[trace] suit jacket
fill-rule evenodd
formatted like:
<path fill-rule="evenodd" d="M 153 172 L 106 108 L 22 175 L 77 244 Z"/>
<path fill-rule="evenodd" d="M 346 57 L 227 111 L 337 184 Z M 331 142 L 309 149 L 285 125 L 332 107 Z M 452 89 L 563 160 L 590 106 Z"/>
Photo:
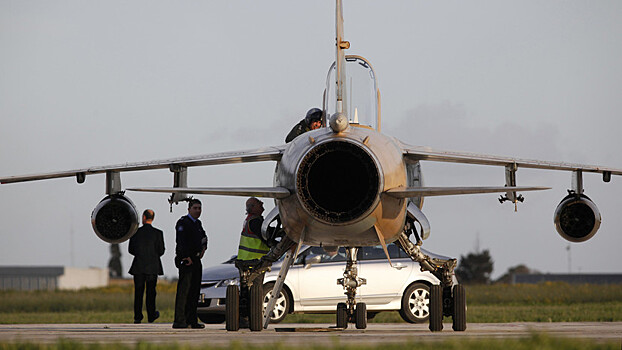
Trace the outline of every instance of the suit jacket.
<path fill-rule="evenodd" d="M 145 224 L 130 238 L 129 245 L 129 251 L 134 257 L 129 273 L 132 275 L 141 274 L 152 274 L 163 275 L 163 269 L 160 258 L 164 253 L 165 249 L 163 237 L 163 232 L 149 224 Z"/>

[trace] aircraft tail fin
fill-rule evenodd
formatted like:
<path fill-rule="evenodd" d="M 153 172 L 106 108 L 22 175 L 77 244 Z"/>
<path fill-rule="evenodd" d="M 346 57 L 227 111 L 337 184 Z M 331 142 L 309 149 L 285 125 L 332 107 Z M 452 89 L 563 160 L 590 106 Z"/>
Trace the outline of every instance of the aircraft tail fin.
<path fill-rule="evenodd" d="M 348 116 L 347 109 L 347 104 L 345 60 L 345 50 L 349 48 L 350 44 L 344 40 L 344 30 L 343 9 L 341 0 L 336 0 L 336 76 L 337 86 L 336 90 L 337 112 Z"/>

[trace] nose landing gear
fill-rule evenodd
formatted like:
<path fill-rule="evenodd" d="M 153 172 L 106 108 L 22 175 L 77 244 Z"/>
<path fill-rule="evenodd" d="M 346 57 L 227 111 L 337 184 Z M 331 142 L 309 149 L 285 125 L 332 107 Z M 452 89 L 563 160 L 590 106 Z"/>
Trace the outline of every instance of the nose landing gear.
<path fill-rule="evenodd" d="M 365 303 L 357 303 L 355 298 L 357 287 L 366 284 L 366 279 L 358 277 L 357 259 L 358 247 L 346 247 L 346 267 L 343 275 L 344 277 L 337 280 L 337 284 L 342 285 L 346 291 L 347 300 L 346 303 L 341 303 L 337 304 L 336 323 L 337 328 L 347 328 L 349 323 L 355 323 L 356 329 L 365 329 L 367 326 L 367 312 Z"/>

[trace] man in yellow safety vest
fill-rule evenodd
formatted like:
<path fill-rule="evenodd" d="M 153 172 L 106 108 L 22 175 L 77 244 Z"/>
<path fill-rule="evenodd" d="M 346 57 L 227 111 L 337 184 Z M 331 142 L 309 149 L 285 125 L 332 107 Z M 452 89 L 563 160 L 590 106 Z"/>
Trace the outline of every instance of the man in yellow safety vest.
<path fill-rule="evenodd" d="M 249 280 L 250 274 L 254 271 L 253 267 L 257 266 L 260 258 L 269 252 L 270 248 L 261 233 L 261 228 L 264 218 L 260 215 L 264 212 L 263 202 L 254 197 L 250 197 L 246 202 L 246 211 L 247 215 L 244 221 L 240 238 L 238 253 L 235 265 L 238 269 L 240 274 L 240 326 L 244 328 L 248 326 L 248 312 L 250 288 L 254 283 L 263 286 L 264 273 L 260 274 L 252 280 Z"/>
<path fill-rule="evenodd" d="M 270 248 L 264 240 L 261 234 L 261 226 L 263 222 L 263 217 L 260 215 L 264 212 L 263 202 L 254 197 L 250 197 L 246 202 L 246 211 L 247 215 L 242 228 L 237 259 L 244 261 L 259 259 L 264 255 L 269 252 Z"/>

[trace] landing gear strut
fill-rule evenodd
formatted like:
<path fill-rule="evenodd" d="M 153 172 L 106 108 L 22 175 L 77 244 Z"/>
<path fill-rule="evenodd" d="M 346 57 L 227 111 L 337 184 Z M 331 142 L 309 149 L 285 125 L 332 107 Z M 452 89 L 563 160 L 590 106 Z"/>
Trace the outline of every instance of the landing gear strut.
<path fill-rule="evenodd" d="M 337 280 L 337 284 L 343 286 L 346 291 L 344 293 L 347 297 L 346 303 L 341 303 L 337 304 L 336 323 L 337 328 L 347 328 L 348 322 L 355 323 L 356 329 L 365 329 L 367 326 L 367 318 L 366 303 L 356 303 L 355 299 L 357 287 L 366 284 L 366 279 L 358 277 L 357 259 L 358 247 L 346 247 L 346 267 L 342 278 Z"/>
<path fill-rule="evenodd" d="M 429 271 L 440 280 L 440 285 L 431 285 L 430 290 L 429 315 L 429 329 L 434 332 L 443 330 L 443 316 L 451 316 L 453 321 L 452 327 L 454 331 L 466 331 L 466 295 L 464 286 L 459 284 L 453 284 L 453 279 L 454 271 L 457 262 L 456 259 L 444 259 L 432 258 L 422 252 L 420 248 L 419 240 L 417 245 L 413 244 L 408 238 L 407 234 L 403 232 L 399 235 L 398 242 L 401 248 L 410 256 L 413 261 L 419 262 L 422 271 Z"/>

